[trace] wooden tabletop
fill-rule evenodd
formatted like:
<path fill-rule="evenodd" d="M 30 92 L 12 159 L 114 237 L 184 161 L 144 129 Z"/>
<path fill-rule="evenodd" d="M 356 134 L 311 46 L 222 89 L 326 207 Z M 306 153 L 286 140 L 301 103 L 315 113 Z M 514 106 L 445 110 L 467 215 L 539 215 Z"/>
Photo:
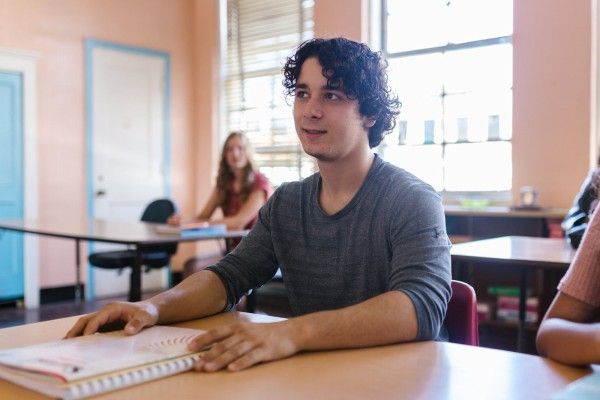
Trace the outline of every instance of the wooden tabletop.
<path fill-rule="evenodd" d="M 564 218 L 568 211 L 567 209 L 557 208 L 524 209 L 515 209 L 511 207 L 503 206 L 494 206 L 478 208 L 467 208 L 456 205 L 445 205 L 444 208 L 446 216 L 461 216 L 484 217 L 503 217 L 526 218 Z"/>
<path fill-rule="evenodd" d="M 220 234 L 201 236 L 185 236 L 156 233 L 157 224 L 134 221 L 134 222 L 77 219 L 65 220 L 39 219 L 41 220 L 0 220 L 0 229 L 71 239 L 76 239 L 134 245 L 144 245 L 203 240 L 220 238 L 239 237 L 245 236 L 248 232 L 247 230 L 229 231 Z"/>
<path fill-rule="evenodd" d="M 547 399 L 574 380 L 588 374 L 590 370 L 569 367 L 535 356 L 485 348 L 429 341 L 364 349 L 312 352 L 300 354 L 287 359 L 256 366 L 244 371 L 208 373 L 189 372 L 98 396 L 97 399 L 237 399 L 425 399 Z M 73 317 L 0 330 L 0 349 L 28 345 L 60 338 L 77 318 Z M 279 320 L 271 317 L 241 313 L 225 313 L 210 318 L 183 323 L 178 326 L 207 329 L 237 320 L 268 322 Z M 0 399 L 44 399 L 45 397 L 0 379 Z"/>
<path fill-rule="evenodd" d="M 529 265 L 537 267 L 567 269 L 576 253 L 564 239 L 556 238 L 545 238 L 518 236 L 506 236 L 496 238 L 473 241 L 454 245 L 451 249 L 452 260 L 467 261 L 487 261 L 502 262 L 523 265 Z"/>

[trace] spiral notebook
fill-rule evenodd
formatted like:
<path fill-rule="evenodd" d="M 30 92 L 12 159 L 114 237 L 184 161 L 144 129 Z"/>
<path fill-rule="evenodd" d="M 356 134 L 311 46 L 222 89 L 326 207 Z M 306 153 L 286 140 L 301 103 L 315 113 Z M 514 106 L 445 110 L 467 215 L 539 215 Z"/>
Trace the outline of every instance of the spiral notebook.
<path fill-rule="evenodd" d="M 193 365 L 201 356 L 201 352 L 191 352 L 186 348 L 189 342 L 204 331 L 192 329 L 166 326 L 156 326 L 145 329 L 137 335 L 125 335 L 123 331 L 104 333 L 45 343 L 36 345 L 0 351 L 0 377 L 17 384 L 49 396 L 67 399 L 79 399 L 179 373 L 192 369 Z"/>

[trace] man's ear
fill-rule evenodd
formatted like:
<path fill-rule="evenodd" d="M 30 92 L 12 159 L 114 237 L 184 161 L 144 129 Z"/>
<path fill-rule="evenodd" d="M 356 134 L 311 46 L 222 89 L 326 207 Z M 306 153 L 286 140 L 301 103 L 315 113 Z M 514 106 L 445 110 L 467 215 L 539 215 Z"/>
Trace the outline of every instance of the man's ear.
<path fill-rule="evenodd" d="M 375 117 L 369 117 L 365 118 L 363 125 L 365 128 L 369 129 L 374 126 L 377 120 Z"/>

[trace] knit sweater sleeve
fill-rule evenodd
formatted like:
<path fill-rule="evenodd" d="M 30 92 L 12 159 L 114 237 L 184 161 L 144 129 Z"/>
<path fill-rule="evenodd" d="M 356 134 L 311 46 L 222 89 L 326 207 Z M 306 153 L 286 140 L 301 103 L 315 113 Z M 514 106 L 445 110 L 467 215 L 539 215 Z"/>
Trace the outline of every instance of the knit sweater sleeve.
<path fill-rule="evenodd" d="M 597 210 L 593 215 L 574 259 L 569 269 L 559 284 L 558 289 L 562 292 L 595 307 L 600 307 L 600 214 Z"/>
<path fill-rule="evenodd" d="M 271 238 L 269 215 L 272 204 L 277 195 L 276 192 L 260 210 L 256 224 L 247 236 L 228 254 L 216 264 L 206 268 L 217 274 L 225 286 L 227 293 L 227 303 L 226 310 L 230 309 L 239 302 L 240 298 L 251 290 L 261 286 L 272 278 L 277 270 L 277 262 Z"/>
<path fill-rule="evenodd" d="M 390 283 L 390 289 L 404 292 L 412 301 L 416 311 L 418 326 L 417 340 L 437 339 L 442 327 L 451 293 L 450 283 L 451 279 L 450 241 L 447 236 L 443 208 L 438 194 L 427 185 L 421 183 L 408 190 L 403 191 L 404 195 L 398 200 L 397 204 L 403 204 L 391 216 L 389 243 L 392 253 Z"/>

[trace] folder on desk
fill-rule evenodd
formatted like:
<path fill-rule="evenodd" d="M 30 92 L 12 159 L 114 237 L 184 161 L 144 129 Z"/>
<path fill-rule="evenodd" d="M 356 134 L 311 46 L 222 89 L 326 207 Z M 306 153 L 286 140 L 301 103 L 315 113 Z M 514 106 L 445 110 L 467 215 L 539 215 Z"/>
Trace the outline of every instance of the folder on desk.
<path fill-rule="evenodd" d="M 196 226 L 198 225 L 180 226 L 162 225 L 158 225 L 155 227 L 155 231 L 160 234 L 173 235 L 178 235 L 182 237 L 196 237 L 211 236 L 222 235 L 227 232 L 227 228 L 225 224 L 214 224 L 216 225 Z"/>

